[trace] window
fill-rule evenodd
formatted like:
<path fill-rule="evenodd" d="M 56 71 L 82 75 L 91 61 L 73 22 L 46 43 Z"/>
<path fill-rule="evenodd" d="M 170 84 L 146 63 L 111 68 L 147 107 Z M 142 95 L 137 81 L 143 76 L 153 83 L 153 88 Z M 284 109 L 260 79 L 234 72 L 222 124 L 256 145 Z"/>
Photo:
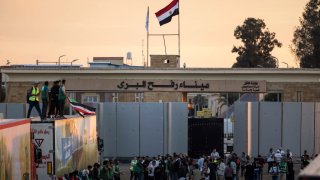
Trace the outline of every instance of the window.
<path fill-rule="evenodd" d="M 118 102 L 119 101 L 118 94 L 119 93 L 112 93 L 113 102 Z"/>
<path fill-rule="evenodd" d="M 297 102 L 302 102 L 302 96 L 303 92 L 301 91 L 297 91 Z"/>
<path fill-rule="evenodd" d="M 243 101 L 244 101 L 244 100 L 240 98 L 240 93 L 228 93 L 227 98 L 227 105 L 230 106 L 234 104 L 234 102 L 239 101 L 237 100 Z"/>
<path fill-rule="evenodd" d="M 135 93 L 135 102 L 143 102 L 144 97 L 144 93 Z"/>
<path fill-rule="evenodd" d="M 165 59 L 164 62 L 166 64 L 170 63 L 170 60 L 169 59 Z"/>
<path fill-rule="evenodd" d="M 82 95 L 82 103 L 86 103 L 90 104 L 92 103 L 96 103 L 100 102 L 100 96 L 98 94 L 94 93 L 86 93 Z"/>
<path fill-rule="evenodd" d="M 267 102 L 281 102 L 281 96 L 282 94 L 278 92 L 269 92 L 271 93 L 266 93 L 264 94 L 264 98 L 263 100 Z"/>

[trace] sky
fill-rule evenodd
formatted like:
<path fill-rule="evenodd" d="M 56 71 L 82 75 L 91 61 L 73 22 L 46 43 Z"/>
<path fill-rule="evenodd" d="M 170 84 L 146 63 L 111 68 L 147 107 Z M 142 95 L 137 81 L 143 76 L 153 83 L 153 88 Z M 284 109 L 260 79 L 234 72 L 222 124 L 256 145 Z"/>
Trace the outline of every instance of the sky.
<path fill-rule="evenodd" d="M 141 66 L 147 58 L 147 35 L 145 27 L 147 9 L 148 5 L 150 9 L 149 32 L 153 34 L 178 34 L 178 16 L 173 17 L 170 23 L 160 26 L 154 13 L 169 4 L 172 0 L 53 0 L 0 0 L 0 65 L 5 65 L 8 59 L 11 64 L 35 64 L 37 59 L 41 62 L 57 62 L 60 55 L 67 55 L 61 58 L 61 62 L 69 64 L 72 60 L 79 59 L 74 63 L 86 66 L 88 61 L 92 61 L 92 57 L 126 57 L 127 52 L 132 52 L 132 61 L 128 60 L 129 64 Z M 270 31 L 276 33 L 276 38 L 284 45 L 280 48 L 275 48 L 271 54 L 279 59 L 279 67 L 287 67 L 286 62 L 291 67 L 298 67 L 294 55 L 289 51 L 295 27 L 299 25 L 299 21 L 308 0 L 244 0 L 238 1 L 232 0 L 188 0 L 180 0 L 180 45 L 181 65 L 185 62 L 187 67 L 208 67 L 212 68 L 231 67 L 236 60 L 237 54 L 230 52 L 234 45 L 241 45 L 240 40 L 236 40 L 233 34 L 236 26 L 242 25 L 246 18 L 251 17 L 263 19 Z M 165 54 L 163 36 L 149 36 L 149 54 Z M 166 36 L 165 41 L 167 54 L 178 54 L 178 36 Z"/>

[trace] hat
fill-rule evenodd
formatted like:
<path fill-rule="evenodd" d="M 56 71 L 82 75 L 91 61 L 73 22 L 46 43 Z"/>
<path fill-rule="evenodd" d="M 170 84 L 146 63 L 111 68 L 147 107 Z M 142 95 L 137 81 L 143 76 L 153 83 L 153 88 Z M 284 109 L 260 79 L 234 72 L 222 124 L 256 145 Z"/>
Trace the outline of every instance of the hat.
<path fill-rule="evenodd" d="M 39 81 L 34 81 L 33 85 L 34 84 L 39 84 Z"/>

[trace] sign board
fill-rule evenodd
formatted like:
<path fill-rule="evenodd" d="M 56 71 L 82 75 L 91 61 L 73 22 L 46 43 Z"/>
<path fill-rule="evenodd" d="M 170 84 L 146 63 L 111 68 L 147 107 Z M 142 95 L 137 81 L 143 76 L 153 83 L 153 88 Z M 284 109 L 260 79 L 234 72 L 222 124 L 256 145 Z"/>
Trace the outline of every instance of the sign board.
<path fill-rule="evenodd" d="M 233 92 L 256 93 L 261 93 L 266 92 L 266 81 L 260 81 L 228 80 L 178 80 L 174 79 L 170 80 L 135 80 L 125 79 L 121 80 L 105 79 L 67 79 L 68 82 L 65 88 L 69 91 L 98 91 L 121 92 L 182 92 Z"/>
<path fill-rule="evenodd" d="M 97 137 L 96 128 L 96 116 L 88 116 L 84 117 L 71 117 L 66 119 L 44 122 L 32 122 L 31 125 L 32 131 L 34 135 L 34 143 L 37 148 L 41 149 L 42 155 L 41 161 L 37 165 L 36 172 L 38 179 L 51 179 L 52 176 L 61 177 L 66 173 L 76 170 L 86 169 L 88 165 L 93 164 L 98 161 Z"/>
<path fill-rule="evenodd" d="M 54 153 L 53 136 L 53 122 L 44 123 L 38 122 L 32 122 L 31 125 L 31 130 L 34 135 L 34 143 L 37 148 L 41 149 L 42 153 L 42 157 L 40 162 L 36 164 L 36 173 L 39 179 L 50 179 L 52 174 L 48 174 L 47 170 L 47 166 L 48 162 L 49 164 L 53 162 L 54 160 L 54 156 L 53 151 Z"/>

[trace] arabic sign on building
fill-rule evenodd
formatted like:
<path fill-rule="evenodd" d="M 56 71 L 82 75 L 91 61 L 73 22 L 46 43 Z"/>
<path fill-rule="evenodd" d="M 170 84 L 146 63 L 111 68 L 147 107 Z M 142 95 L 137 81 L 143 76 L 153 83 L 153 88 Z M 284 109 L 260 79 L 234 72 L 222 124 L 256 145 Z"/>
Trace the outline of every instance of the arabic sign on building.
<path fill-rule="evenodd" d="M 159 92 L 220 92 L 261 92 L 266 92 L 266 81 L 254 81 L 232 80 L 132 80 L 124 79 L 126 80 L 103 79 L 94 79 L 96 80 L 88 79 L 79 79 L 75 80 L 69 79 L 66 88 L 69 91 L 97 91 L 120 92 L 146 92 L 150 91 Z"/>

